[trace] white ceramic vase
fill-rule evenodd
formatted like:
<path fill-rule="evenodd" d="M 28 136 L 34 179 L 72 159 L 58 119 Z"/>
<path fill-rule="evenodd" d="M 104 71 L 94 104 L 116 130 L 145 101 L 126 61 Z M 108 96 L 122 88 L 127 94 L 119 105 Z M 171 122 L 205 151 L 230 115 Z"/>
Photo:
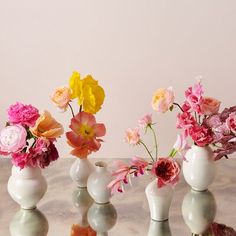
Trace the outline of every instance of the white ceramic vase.
<path fill-rule="evenodd" d="M 11 235 L 12 236 L 46 236 L 48 232 L 48 228 L 49 228 L 47 219 L 46 218 L 39 210 L 35 209 L 31 210 L 27 210 L 21 209 L 20 211 L 16 213 L 10 223 L 9 228 Z"/>
<path fill-rule="evenodd" d="M 70 175 L 72 180 L 76 183 L 78 187 L 87 187 L 87 181 L 90 174 L 94 171 L 94 167 L 88 159 L 86 158 L 80 159 L 82 158 L 77 158 L 73 164 L 72 165 L 70 169 Z"/>
<path fill-rule="evenodd" d="M 213 194 L 209 191 L 200 192 L 192 190 L 185 195 L 182 205 L 182 213 L 184 220 L 186 224 L 190 229 L 192 233 L 197 235 L 202 234 L 208 229 L 210 225 L 214 220 L 216 213 L 216 202 Z"/>
<path fill-rule="evenodd" d="M 169 210 L 172 202 L 174 191 L 173 187 L 169 185 L 166 185 L 160 188 L 159 189 L 157 185 L 157 181 L 156 179 L 147 185 L 147 186 L 145 191 L 149 206 L 150 211 L 151 219 L 157 221 L 163 221 L 168 219 L 169 217 Z"/>
<path fill-rule="evenodd" d="M 111 197 L 111 190 L 106 186 L 112 181 L 112 177 L 111 174 L 107 169 L 107 164 L 104 162 L 96 162 L 95 165 L 95 171 L 89 176 L 88 181 L 87 188 L 89 193 L 96 203 L 104 204 L 109 202 Z"/>
<path fill-rule="evenodd" d="M 184 177 L 186 181 L 192 188 L 193 189 L 197 191 L 203 191 L 208 189 L 208 187 L 213 181 L 215 177 L 216 173 L 216 165 L 215 163 L 212 149 L 209 146 L 201 147 L 194 145 L 187 152 L 185 156 L 186 160 L 183 161 L 183 167 L 182 165 L 183 173 Z"/>
<path fill-rule="evenodd" d="M 12 173 L 8 181 L 8 191 L 13 200 L 19 204 L 23 209 L 31 209 L 36 208 L 36 205 L 44 195 L 47 189 L 47 183 L 44 177 L 40 168 L 38 167 L 25 167 L 24 169 L 20 170 L 20 168 L 13 165 L 12 169 Z"/>
<path fill-rule="evenodd" d="M 160 222 L 159 221 L 155 221 L 151 220 L 150 223 L 148 234 L 148 236 L 171 236 L 171 231 L 170 229 L 169 222 L 168 220 Z"/>

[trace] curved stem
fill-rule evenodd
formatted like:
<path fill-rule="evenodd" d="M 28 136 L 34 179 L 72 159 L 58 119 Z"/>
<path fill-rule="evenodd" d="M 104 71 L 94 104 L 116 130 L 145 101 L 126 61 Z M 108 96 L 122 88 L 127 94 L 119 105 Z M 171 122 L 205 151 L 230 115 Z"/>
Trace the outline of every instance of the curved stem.
<path fill-rule="evenodd" d="M 152 131 L 154 137 L 155 143 L 155 158 L 157 162 L 158 154 L 158 146 L 156 134 L 154 130 L 151 125 L 149 126 Z"/>
<path fill-rule="evenodd" d="M 143 141 L 140 141 L 140 142 L 144 147 L 147 152 L 151 158 L 153 162 L 155 161 L 152 155 L 151 154 L 151 153 Z"/>
<path fill-rule="evenodd" d="M 184 111 L 181 106 L 177 103 L 174 102 L 173 105 L 177 106 L 183 113 Z"/>
<path fill-rule="evenodd" d="M 82 105 L 80 105 L 79 112 L 82 112 Z"/>
<path fill-rule="evenodd" d="M 75 117 L 75 115 L 72 107 L 69 102 L 68 106 L 69 106 L 73 117 Z"/>

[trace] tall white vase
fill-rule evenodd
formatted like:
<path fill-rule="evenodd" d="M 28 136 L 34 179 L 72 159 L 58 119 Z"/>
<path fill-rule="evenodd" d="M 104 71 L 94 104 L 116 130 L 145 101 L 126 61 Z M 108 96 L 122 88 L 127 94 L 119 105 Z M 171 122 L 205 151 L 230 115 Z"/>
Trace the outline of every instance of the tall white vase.
<path fill-rule="evenodd" d="M 96 162 L 95 165 L 95 171 L 89 176 L 88 181 L 87 187 L 89 193 L 96 203 L 105 204 L 103 203 L 108 203 L 110 200 L 111 194 L 111 190 L 106 186 L 112 181 L 112 177 L 111 174 L 107 169 L 107 164 L 104 162 Z"/>
<path fill-rule="evenodd" d="M 73 164 L 72 165 L 70 169 L 70 175 L 72 180 L 76 183 L 78 187 L 87 187 L 87 181 L 90 174 L 94 171 L 94 167 L 88 159 L 86 158 L 83 159 L 77 158 Z"/>
<path fill-rule="evenodd" d="M 157 184 L 157 180 L 156 179 L 147 185 L 147 186 L 145 191 L 149 206 L 151 218 L 152 219 L 156 221 L 163 221 L 168 219 L 169 217 L 169 211 L 173 197 L 174 191 L 173 187 L 168 185 L 158 188 Z"/>
<path fill-rule="evenodd" d="M 13 165 L 12 169 L 12 173 L 8 181 L 8 191 L 13 200 L 19 204 L 23 209 L 31 209 L 36 208 L 36 205 L 44 195 L 47 189 L 47 183 L 39 167 L 25 167 L 24 169 L 20 170 L 21 169 Z"/>
<path fill-rule="evenodd" d="M 160 222 L 151 220 L 150 223 L 148 234 L 148 236 L 170 236 L 172 235 L 171 232 L 169 224 L 169 221 L 168 220 Z"/>
<path fill-rule="evenodd" d="M 197 191 L 202 191 L 207 190 L 209 185 L 213 182 L 216 174 L 216 165 L 215 163 L 212 149 L 209 146 L 201 147 L 194 145 L 187 152 L 185 156 L 186 160 L 183 161 L 183 174 L 186 181 L 192 188 L 193 189 Z"/>

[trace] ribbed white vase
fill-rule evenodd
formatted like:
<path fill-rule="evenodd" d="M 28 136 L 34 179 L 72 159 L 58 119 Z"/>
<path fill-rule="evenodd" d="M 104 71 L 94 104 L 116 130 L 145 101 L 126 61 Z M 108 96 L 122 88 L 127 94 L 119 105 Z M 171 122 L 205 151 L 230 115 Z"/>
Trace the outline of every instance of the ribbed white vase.
<path fill-rule="evenodd" d="M 24 169 L 20 170 L 20 168 L 13 165 L 12 169 L 12 173 L 8 181 L 8 191 L 13 200 L 19 204 L 23 209 L 31 209 L 36 208 L 36 205 L 41 199 L 44 195 L 47 189 L 47 184 L 46 180 L 42 174 L 41 168 L 37 167 L 25 167 Z"/>
<path fill-rule="evenodd" d="M 103 204 L 109 202 L 111 197 L 111 190 L 107 187 L 110 182 L 112 181 L 112 177 L 110 172 L 107 169 L 107 164 L 104 162 L 96 162 L 95 165 L 95 171 L 89 176 L 87 186 L 88 191 L 90 195 L 94 200 L 97 203 Z"/>
<path fill-rule="evenodd" d="M 94 167 L 88 159 L 86 158 L 80 159 L 82 158 L 77 158 L 73 164 L 72 165 L 70 169 L 70 175 L 72 180 L 76 183 L 78 187 L 87 187 L 87 181 L 90 174 L 94 171 Z"/>
<path fill-rule="evenodd" d="M 201 147 L 194 145 L 187 152 L 185 156 L 186 160 L 183 161 L 183 167 L 182 165 L 183 173 L 184 177 L 186 181 L 192 188 L 193 189 L 197 191 L 202 191 L 207 190 L 209 185 L 213 182 L 216 174 L 216 165 L 215 163 L 212 149 L 209 146 Z"/>
<path fill-rule="evenodd" d="M 163 221 L 168 219 L 169 217 L 169 210 L 172 202 L 174 191 L 173 187 L 169 185 L 166 185 L 160 188 L 159 189 L 157 185 L 157 181 L 156 179 L 147 185 L 147 186 L 145 191 L 149 206 L 151 218 L 152 219 L 156 221 Z"/>

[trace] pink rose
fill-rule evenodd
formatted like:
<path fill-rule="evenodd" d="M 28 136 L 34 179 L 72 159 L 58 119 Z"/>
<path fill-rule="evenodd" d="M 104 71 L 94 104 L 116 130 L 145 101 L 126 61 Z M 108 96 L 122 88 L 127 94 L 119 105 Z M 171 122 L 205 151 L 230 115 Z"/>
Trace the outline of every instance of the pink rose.
<path fill-rule="evenodd" d="M 38 119 L 39 115 L 38 109 L 34 107 L 31 105 L 25 105 L 21 103 L 17 102 L 16 104 L 10 106 L 7 111 L 8 115 L 9 122 L 12 124 L 18 124 L 25 125 L 31 127 L 33 127 L 34 126 L 37 119 Z"/>
<path fill-rule="evenodd" d="M 137 144 L 141 141 L 140 137 L 139 128 L 134 128 L 136 129 L 130 129 L 126 130 L 125 135 L 125 142 L 129 143 L 130 144 L 136 145 Z"/>
<path fill-rule="evenodd" d="M 139 125 L 141 128 L 145 128 L 150 125 L 152 124 L 152 114 L 148 114 L 146 115 L 140 119 L 138 121 Z"/>
<path fill-rule="evenodd" d="M 188 129 L 196 125 L 196 121 L 192 115 L 188 112 L 182 112 L 184 113 L 179 113 L 177 116 L 176 128 L 183 129 Z"/>
<path fill-rule="evenodd" d="M 213 138 L 210 132 L 210 129 L 207 128 L 202 126 L 197 125 L 193 127 L 189 130 L 189 133 L 193 140 L 197 145 L 201 147 L 205 146 L 209 144 L 213 141 Z"/>
<path fill-rule="evenodd" d="M 218 113 L 220 105 L 221 102 L 214 98 L 210 97 L 204 97 L 201 104 L 201 110 L 203 115 L 213 115 Z"/>
<path fill-rule="evenodd" d="M 13 126 L 8 126 L 4 128 L 0 131 L 0 151 L 4 153 L 12 153 L 17 152 L 23 149 L 26 145 L 26 139 L 27 133 L 24 127 L 20 125 L 11 125 Z"/>
<path fill-rule="evenodd" d="M 230 116 L 226 119 L 226 125 L 230 130 L 231 131 L 235 134 L 236 134 L 236 114 L 235 112 L 228 115 Z"/>
<path fill-rule="evenodd" d="M 161 158 L 160 158 L 153 164 L 151 172 L 153 175 L 157 177 L 157 184 L 159 188 L 160 188 L 165 185 L 172 185 L 176 184 L 179 178 L 180 170 L 180 164 L 171 158 L 167 158 L 163 157 Z"/>
<path fill-rule="evenodd" d="M 173 105 L 174 101 L 174 93 L 172 88 L 170 87 L 166 89 L 164 89 L 162 88 L 157 90 L 154 94 L 152 100 L 152 107 L 155 111 L 164 113 L 169 110 L 172 105 Z"/>

